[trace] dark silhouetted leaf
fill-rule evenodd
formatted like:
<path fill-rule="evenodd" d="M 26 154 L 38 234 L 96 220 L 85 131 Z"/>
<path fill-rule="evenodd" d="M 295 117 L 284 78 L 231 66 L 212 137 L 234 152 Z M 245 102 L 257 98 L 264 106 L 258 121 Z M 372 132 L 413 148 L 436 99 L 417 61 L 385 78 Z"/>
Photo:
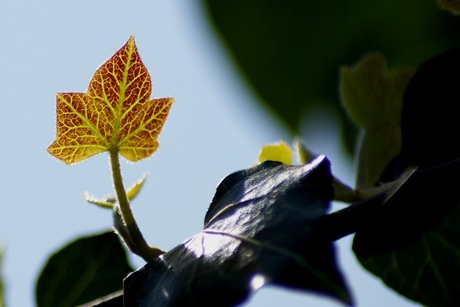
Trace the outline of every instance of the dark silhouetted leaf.
<path fill-rule="evenodd" d="M 402 295 L 428 306 L 460 306 L 460 197 L 458 190 L 460 183 L 460 158 L 449 163 L 415 172 L 403 186 L 377 211 L 372 215 L 368 215 L 368 223 L 357 232 L 354 239 L 353 248 L 358 259 L 364 267 L 382 279 L 382 281 Z"/>
<path fill-rule="evenodd" d="M 254 291 L 266 284 L 275 284 L 325 294 L 347 303 L 351 299 L 336 265 L 333 246 L 317 231 L 317 222 L 325 214 L 332 196 L 332 181 L 329 162 L 323 157 L 319 157 L 309 164 L 301 166 L 288 166 L 277 162 L 267 161 L 252 168 L 231 174 L 220 183 L 206 216 L 203 231 L 125 278 L 125 306 L 232 306 L 243 301 Z"/>
<path fill-rule="evenodd" d="M 458 18 L 437 8 L 435 1 L 406 0 L 370 1 L 366 0 L 346 1 L 325 0 L 319 1 L 292 0 L 288 1 L 273 1 L 268 0 L 250 1 L 241 0 L 225 1 L 203 0 L 214 24 L 236 62 L 264 104 L 279 117 L 286 126 L 296 133 L 300 132 L 301 120 L 305 113 L 315 108 L 324 108 L 340 116 L 350 151 L 354 150 L 353 141 L 357 133 L 342 110 L 337 91 L 338 67 L 344 64 L 352 64 L 363 54 L 370 51 L 378 51 L 385 55 L 390 65 L 406 65 L 417 66 L 424 58 L 454 45 L 458 40 Z"/>
<path fill-rule="evenodd" d="M 49 258 L 37 282 L 36 293 L 37 306 L 41 307 L 74 306 L 88 302 L 122 289 L 122 280 L 127 274 L 133 270 L 128 263 L 125 251 L 116 234 L 112 232 L 108 232 L 97 235 L 78 239 L 57 252 Z"/>
<path fill-rule="evenodd" d="M 402 118 L 402 146 L 400 172 L 404 171 L 404 168 L 411 164 L 421 167 L 433 166 L 447 162 L 460 157 L 459 126 L 458 109 L 460 105 L 460 95 L 459 91 L 460 77 L 460 46 L 450 50 L 430 59 L 421 65 L 405 90 Z"/>
<path fill-rule="evenodd" d="M 460 185 L 460 150 L 457 109 L 460 99 L 458 88 L 460 81 L 460 46 L 430 59 L 421 65 L 405 90 L 402 118 L 402 148 L 400 156 L 384 173 L 385 180 L 392 180 L 401 173 L 410 165 L 416 165 L 420 168 L 383 207 L 375 216 L 369 216 L 369 224 L 356 233 L 353 248 L 360 262 L 369 270 L 378 276 L 388 285 L 405 296 L 429 306 L 460 306 L 460 196 L 458 192 Z"/>

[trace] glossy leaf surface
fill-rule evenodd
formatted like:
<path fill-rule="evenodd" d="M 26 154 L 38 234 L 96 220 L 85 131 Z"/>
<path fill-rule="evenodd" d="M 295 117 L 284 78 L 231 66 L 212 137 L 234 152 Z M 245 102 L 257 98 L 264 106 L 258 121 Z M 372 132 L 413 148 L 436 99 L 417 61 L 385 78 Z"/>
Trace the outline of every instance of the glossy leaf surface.
<path fill-rule="evenodd" d="M 309 164 L 301 166 L 288 166 L 277 162 L 267 161 L 252 168 L 231 174 L 220 183 L 206 215 L 203 231 L 127 277 L 125 284 L 125 306 L 232 306 L 243 301 L 254 291 L 266 284 L 275 284 L 328 295 L 346 303 L 350 301 L 350 297 L 336 264 L 333 246 L 323 238 L 316 228 L 317 221 L 325 214 L 332 196 L 332 187 L 329 162 L 323 157 L 319 157 Z"/>
<path fill-rule="evenodd" d="M 36 287 L 36 298 L 37 306 L 42 307 L 75 306 L 89 302 L 122 289 L 122 280 L 129 272 L 133 271 L 127 260 L 126 253 L 116 234 L 111 231 L 97 235 L 78 239 L 63 248 L 50 257 L 39 277 Z"/>
<path fill-rule="evenodd" d="M 48 148 L 48 152 L 57 158 L 68 164 L 76 163 L 100 152 L 115 150 L 128 160 L 135 162 L 152 155 L 158 147 L 157 140 L 173 102 L 173 98 L 166 98 L 150 99 L 152 88 L 151 78 L 139 55 L 134 40 L 131 36 L 127 43 L 119 50 L 96 71 L 90 82 L 87 92 L 83 93 L 60 93 L 56 94 L 57 102 L 56 140 Z"/>

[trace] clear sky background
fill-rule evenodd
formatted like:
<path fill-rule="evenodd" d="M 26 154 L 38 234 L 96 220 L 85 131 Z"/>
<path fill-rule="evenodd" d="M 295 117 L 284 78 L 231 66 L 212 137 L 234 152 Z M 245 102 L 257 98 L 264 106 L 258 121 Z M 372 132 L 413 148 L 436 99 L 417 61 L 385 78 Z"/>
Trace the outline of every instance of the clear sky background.
<path fill-rule="evenodd" d="M 265 144 L 291 138 L 266 111 L 258 107 L 255 96 L 248 91 L 210 28 L 203 9 L 198 1 L 167 1 L 69 0 L 14 1 L 0 0 L 0 93 L 0 241 L 7 246 L 4 262 L 7 306 L 33 306 L 35 280 L 49 254 L 79 236 L 92 234 L 111 227 L 111 213 L 84 202 L 82 195 L 85 190 L 99 197 L 112 192 L 107 154 L 101 154 L 74 166 L 65 166 L 44 151 L 55 137 L 55 92 L 84 92 L 95 70 L 134 34 L 140 54 L 153 79 L 155 97 L 173 96 L 176 100 L 160 139 L 160 149 L 153 157 L 136 164 L 121 163 L 126 185 L 138 180 L 145 171 L 149 176 L 142 192 L 133 204 L 134 213 L 147 240 L 152 244 L 168 250 L 200 231 L 206 210 L 219 181 L 229 173 L 251 166 L 256 160 L 259 149 Z M 338 243 L 338 259 L 359 306 L 415 306 L 387 288 L 361 268 L 350 251 L 351 238 L 345 238 Z M 351 185 L 353 181 L 353 163 L 341 157 L 334 119 L 315 116 L 306 117 L 302 136 L 316 152 L 329 155 L 335 175 Z M 256 293 L 244 306 L 342 306 L 330 299 L 268 286 Z M 139 258 L 131 257 L 135 267 L 144 265 Z"/>

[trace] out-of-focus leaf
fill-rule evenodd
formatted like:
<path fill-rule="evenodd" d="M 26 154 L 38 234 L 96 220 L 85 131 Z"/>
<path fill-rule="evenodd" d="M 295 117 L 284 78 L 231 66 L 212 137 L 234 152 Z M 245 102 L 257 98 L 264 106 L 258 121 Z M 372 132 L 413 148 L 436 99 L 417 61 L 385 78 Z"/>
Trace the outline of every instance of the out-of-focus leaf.
<path fill-rule="evenodd" d="M 402 149 L 400 158 L 384 172 L 390 181 L 410 165 L 416 165 L 420 168 L 383 207 L 376 217 L 369 216 L 369 225 L 356 233 L 353 248 L 360 262 L 369 270 L 378 276 L 388 285 L 400 293 L 425 305 L 432 306 L 460 306 L 460 197 L 458 190 L 460 183 L 460 144 L 456 141 L 459 137 L 458 122 L 458 105 L 460 97 L 457 86 L 460 82 L 460 46 L 427 60 L 420 67 L 405 90 L 402 118 Z"/>
<path fill-rule="evenodd" d="M 403 104 L 403 94 L 406 87 L 413 74 L 412 69 L 388 69 L 384 56 L 377 53 L 365 55 L 354 67 L 342 66 L 341 71 L 341 80 L 340 85 L 343 103 L 351 117 L 360 127 L 362 131 L 358 151 L 356 188 L 360 189 L 376 186 L 384 170 L 401 151 L 401 116 Z"/>
<path fill-rule="evenodd" d="M 337 89 L 338 75 L 338 67 L 345 63 L 352 63 L 363 54 L 370 51 L 378 51 L 385 55 L 389 63 L 396 65 L 418 66 L 421 61 L 430 55 L 453 46 L 458 40 L 458 27 L 460 20 L 437 7 L 435 1 L 408 0 L 404 1 L 394 0 L 383 1 L 373 0 L 342 1 L 326 0 L 321 1 L 295 0 L 288 1 L 262 0 L 247 1 L 243 0 L 223 1 L 203 0 L 214 25 L 223 39 L 231 54 L 248 81 L 266 107 L 278 116 L 281 121 L 295 133 L 300 133 L 302 115 L 316 108 L 324 108 L 341 116 L 344 135 L 350 151 L 354 150 L 355 129 L 340 106 Z"/>
<path fill-rule="evenodd" d="M 364 267 L 382 279 L 382 281 L 402 295 L 428 306 L 460 306 L 460 298 L 460 196 L 457 191 L 460 184 L 460 158 L 451 162 L 434 168 L 416 171 L 396 193 L 383 205 L 381 210 L 373 216 L 368 216 L 369 223 L 357 232 L 354 239 L 353 249 L 358 259 Z"/>
<path fill-rule="evenodd" d="M 97 235 L 78 239 L 57 252 L 50 257 L 39 277 L 36 288 L 36 298 L 37 306 L 42 307 L 74 306 L 88 302 L 122 289 L 122 280 L 129 272 L 133 271 L 127 260 L 126 253 L 116 234 L 112 232 L 107 232 Z"/>
<path fill-rule="evenodd" d="M 440 7 L 451 12 L 452 13 L 457 15 L 460 14 L 460 1 L 456 0 L 438 0 Z"/>
<path fill-rule="evenodd" d="M 458 108 L 460 100 L 459 86 L 460 82 L 460 45 L 446 52 L 440 54 L 426 61 L 417 69 L 416 73 L 407 87 L 404 97 L 404 101 L 402 117 L 402 149 L 398 172 L 402 172 L 407 166 L 412 164 L 421 167 L 433 166 L 447 162 L 460 157 L 459 126 L 459 117 Z"/>
<path fill-rule="evenodd" d="M 322 155 L 309 164 L 300 166 L 288 166 L 278 162 L 268 161 L 252 168 L 231 174 L 221 182 L 206 215 L 203 231 L 127 277 L 124 286 L 125 306 L 232 306 L 243 301 L 254 291 L 266 284 L 275 284 L 325 294 L 346 303 L 350 303 L 350 297 L 336 263 L 332 244 L 323 238 L 317 230 L 317 223 L 325 214 L 332 196 L 332 181 L 329 162 Z"/>

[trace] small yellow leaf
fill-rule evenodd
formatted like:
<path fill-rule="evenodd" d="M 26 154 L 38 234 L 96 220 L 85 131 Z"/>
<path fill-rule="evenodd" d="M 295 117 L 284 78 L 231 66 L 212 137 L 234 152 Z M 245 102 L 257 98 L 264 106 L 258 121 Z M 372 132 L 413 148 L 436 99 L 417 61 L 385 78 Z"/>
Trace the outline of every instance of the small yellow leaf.
<path fill-rule="evenodd" d="M 99 199 L 92 195 L 86 192 L 85 192 L 83 196 L 84 199 L 88 202 L 92 204 L 96 205 L 100 207 L 112 209 L 114 205 L 117 201 L 115 196 L 107 196 L 103 199 Z M 131 186 L 126 192 L 127 197 L 129 201 L 133 200 L 138 194 L 142 188 L 148 176 L 144 175 L 140 179 Z"/>
<path fill-rule="evenodd" d="M 127 197 L 129 201 L 130 201 L 136 197 L 142 188 L 147 178 L 146 174 L 145 176 L 144 174 L 141 179 L 140 179 L 131 186 L 127 191 Z"/>
<path fill-rule="evenodd" d="M 259 154 L 258 162 L 268 161 L 268 160 L 281 162 L 288 165 L 292 165 L 292 151 L 288 144 L 282 141 L 280 142 L 263 146 Z"/>
<path fill-rule="evenodd" d="M 85 192 L 83 196 L 84 200 L 90 203 L 98 206 L 103 208 L 112 209 L 114 204 L 116 203 L 116 198 L 114 197 L 107 197 L 103 199 L 99 199 L 92 195 L 89 195 L 91 194 Z"/>
<path fill-rule="evenodd" d="M 152 81 L 147 69 L 142 62 L 132 35 L 127 43 L 122 47 L 96 71 L 90 82 L 87 92 L 83 93 L 60 93 L 56 95 L 57 100 L 56 139 L 47 149 L 50 154 L 68 164 L 76 163 L 100 152 L 109 151 L 118 152 L 129 161 L 136 162 L 153 154 L 159 146 L 157 139 L 161 131 L 172 104 L 174 98 L 164 98 L 150 99 L 152 88 Z"/>

